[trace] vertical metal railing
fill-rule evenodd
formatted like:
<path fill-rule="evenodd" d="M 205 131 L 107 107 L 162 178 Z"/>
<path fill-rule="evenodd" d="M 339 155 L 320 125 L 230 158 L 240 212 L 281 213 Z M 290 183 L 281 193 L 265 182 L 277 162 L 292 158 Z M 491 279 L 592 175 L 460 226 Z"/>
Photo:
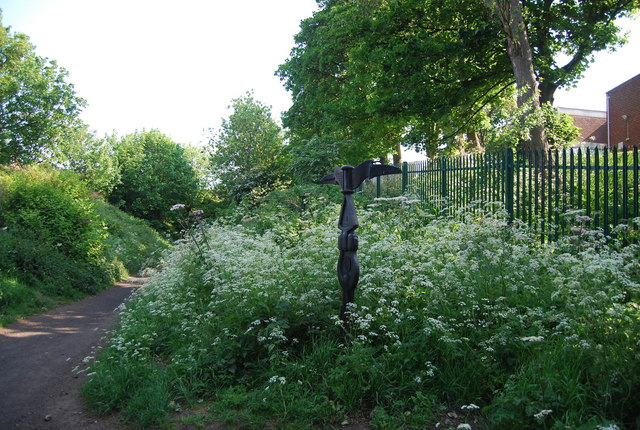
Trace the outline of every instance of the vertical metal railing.
<path fill-rule="evenodd" d="M 402 175 L 380 177 L 366 184 L 363 189 L 372 196 L 389 197 L 410 194 L 448 215 L 455 216 L 466 214 L 483 204 L 501 202 L 510 219 L 519 219 L 540 231 L 543 240 L 553 240 L 576 224 L 591 229 L 601 229 L 607 235 L 620 231 L 614 227 L 624 224 L 629 225 L 634 238 L 638 236 L 637 224 L 639 200 L 639 148 L 635 147 L 612 151 L 599 149 L 569 149 L 544 152 L 506 149 L 499 151 L 453 157 L 445 156 L 424 161 L 402 164 Z"/>

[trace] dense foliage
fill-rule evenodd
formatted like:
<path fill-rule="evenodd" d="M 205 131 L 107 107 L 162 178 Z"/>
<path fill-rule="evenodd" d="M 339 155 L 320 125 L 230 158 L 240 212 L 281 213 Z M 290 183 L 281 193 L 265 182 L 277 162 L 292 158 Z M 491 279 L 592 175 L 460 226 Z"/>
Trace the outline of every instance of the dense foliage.
<path fill-rule="evenodd" d="M 91 196 L 85 185 L 73 173 L 31 169 L 0 171 L 0 322 L 4 323 L 53 305 L 60 300 L 76 299 L 85 294 L 95 293 L 130 273 L 137 273 L 147 265 L 153 265 L 160 255 L 153 256 L 158 249 L 165 246 L 157 234 L 142 222 L 124 214 Z"/>
<path fill-rule="evenodd" d="M 281 127 L 271 118 L 271 109 L 253 98 L 250 92 L 244 96 L 234 99 L 230 107 L 233 111 L 228 119 L 223 119 L 220 131 L 211 138 L 212 151 L 211 164 L 211 174 L 217 180 L 216 187 L 222 197 L 237 202 L 249 194 L 263 195 L 282 184 L 285 164 L 283 137 Z"/>
<path fill-rule="evenodd" d="M 34 47 L 25 34 L 11 32 L 10 28 L 2 26 L 0 13 L 0 165 L 15 163 L 24 164 L 40 161 L 59 151 L 64 142 L 66 135 L 80 125 L 78 116 L 85 102 L 75 94 L 73 86 L 66 81 L 67 73 L 54 62 L 36 55 Z"/>
<path fill-rule="evenodd" d="M 170 208 L 176 203 L 192 205 L 198 192 L 199 184 L 196 172 L 190 161 L 185 154 L 184 148 L 156 129 L 127 135 L 114 144 L 115 155 L 120 171 L 120 180 L 107 197 L 110 202 L 130 214 L 149 221 L 154 228 L 166 231 L 172 227 L 172 219 Z"/>
<path fill-rule="evenodd" d="M 540 103 L 552 103 L 555 90 L 575 83 L 587 68 L 594 52 L 615 47 L 625 40 L 615 22 L 616 18 L 634 13 L 640 5 L 637 0 L 591 2 L 572 0 L 551 1 L 545 0 L 394 0 L 331 0 L 319 2 L 320 8 L 313 16 L 303 20 L 290 57 L 277 71 L 293 98 L 293 104 L 282 120 L 286 128 L 290 128 L 292 145 L 302 145 L 317 136 L 331 138 L 340 154 L 351 163 L 396 151 L 399 142 L 434 154 L 442 144 L 456 146 L 477 145 L 476 134 L 482 133 L 488 106 L 501 103 L 516 81 L 522 86 L 511 57 L 515 53 L 506 48 L 511 40 L 518 40 L 522 49 L 531 47 L 532 57 L 521 59 L 530 67 L 531 87 L 540 85 Z M 517 14 L 523 21 L 521 26 L 512 20 Z"/>
<path fill-rule="evenodd" d="M 114 148 L 117 143 L 117 137 L 113 135 L 99 138 L 84 126 L 76 129 L 67 135 L 63 151 L 53 158 L 50 163 L 66 170 L 71 170 L 79 174 L 82 180 L 94 191 L 106 196 L 110 194 L 113 189 L 121 180 L 121 170 L 114 152 Z"/>
<path fill-rule="evenodd" d="M 362 275 L 350 316 L 353 325 L 345 340 L 338 315 L 340 296 L 335 273 L 339 194 L 332 188 L 306 188 L 283 191 L 253 212 L 242 212 L 176 244 L 153 280 L 123 307 L 119 327 L 105 352 L 91 368 L 84 394 L 96 412 L 119 410 L 142 426 L 163 423 L 172 411 L 204 402 L 209 412 L 200 420 L 215 420 L 242 428 L 306 428 L 345 424 L 354 419 L 368 421 L 376 428 L 430 428 L 454 416 L 464 428 L 611 428 L 634 428 L 640 420 L 640 346 L 640 267 L 638 246 L 610 249 L 596 231 L 543 246 L 525 227 L 481 212 L 462 221 L 436 217 L 414 203 L 379 201 L 359 211 Z"/>

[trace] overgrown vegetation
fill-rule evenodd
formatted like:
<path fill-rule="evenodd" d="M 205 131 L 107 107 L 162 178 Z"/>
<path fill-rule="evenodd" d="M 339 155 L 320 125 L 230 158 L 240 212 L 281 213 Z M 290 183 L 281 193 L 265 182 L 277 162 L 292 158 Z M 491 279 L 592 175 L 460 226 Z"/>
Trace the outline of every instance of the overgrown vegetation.
<path fill-rule="evenodd" d="M 543 246 L 527 228 L 493 215 L 479 215 L 460 221 L 437 217 L 412 204 L 380 201 L 359 212 L 362 274 L 351 313 L 352 327 L 346 340 L 337 315 L 340 297 L 335 272 L 339 193 L 332 188 L 307 187 L 283 191 L 256 210 L 218 221 L 206 231 L 206 239 L 196 231 L 172 249 L 158 275 L 123 308 L 119 325 L 108 348 L 91 369 L 84 394 L 94 410 L 103 413 L 121 409 L 129 420 L 143 426 L 164 424 L 173 411 L 203 403 L 209 408 L 201 422 L 214 421 L 241 428 L 300 428 L 338 426 L 356 419 L 369 421 L 374 428 L 427 428 L 443 422 L 449 411 L 474 428 L 636 428 L 640 422 L 640 310 L 640 283 L 639 249 L 636 245 L 618 249 L 607 246 L 598 231 Z"/>
<path fill-rule="evenodd" d="M 148 220 L 155 229 L 170 233 L 173 229 L 171 222 L 169 209 L 173 204 L 180 203 L 191 205 L 196 201 L 199 185 L 196 173 L 185 154 L 185 149 L 157 130 L 151 130 L 127 135 L 114 144 L 114 153 L 120 167 L 121 180 L 107 196 L 110 202 L 136 217 Z"/>
<path fill-rule="evenodd" d="M 220 197 L 230 202 L 239 202 L 244 198 L 257 199 L 275 189 L 281 188 L 287 183 L 284 172 L 287 161 L 285 154 L 282 129 L 271 117 L 271 108 L 254 99 L 253 95 L 250 91 L 245 96 L 234 99 L 230 107 L 234 110 L 227 119 L 223 119 L 222 126 L 218 133 L 213 135 L 210 141 L 211 149 L 210 167 L 212 176 L 217 180 L 216 189 Z"/>
<path fill-rule="evenodd" d="M 5 323 L 62 302 L 79 298 L 87 294 L 93 294 L 130 273 L 135 274 L 148 264 L 153 264 L 158 258 L 157 251 L 165 245 L 158 235 L 143 222 L 121 212 L 94 197 L 76 175 L 70 172 L 58 172 L 41 168 L 27 168 L 0 171 L 0 323 Z"/>
<path fill-rule="evenodd" d="M 280 190 L 289 183 L 315 182 L 334 165 L 386 157 L 404 145 L 433 153 L 521 145 L 533 140 L 562 147 L 575 137 L 575 127 L 548 107 L 534 115 L 514 89 L 503 31 L 526 27 L 536 54 L 533 60 L 542 95 L 532 94 L 533 103 L 552 100 L 556 88 L 573 83 L 585 69 L 592 53 L 622 42 L 614 19 L 638 10 L 638 0 L 595 2 L 403 2 L 387 3 L 325 1 L 314 16 L 302 22 L 291 57 L 278 71 L 295 102 L 284 118 L 285 132 L 251 93 L 232 101 L 233 112 L 211 140 L 211 153 L 180 145 L 156 130 L 98 139 L 78 118 L 85 101 L 77 97 L 64 69 L 36 54 L 27 37 L 0 25 L 0 104 L 0 224 L 0 323 L 96 292 L 126 275 L 158 263 L 164 241 L 144 223 L 105 203 L 95 192 L 168 234 L 184 235 L 167 254 L 155 278 L 126 305 L 108 349 L 93 365 L 83 395 L 98 413 L 120 410 L 138 426 L 164 425 L 174 412 L 202 403 L 208 410 L 196 422 L 215 421 L 238 428 L 320 428 L 366 422 L 377 428 L 471 427 L 504 429 L 550 428 L 615 429 L 640 427 L 640 252 L 637 245 L 622 247 L 581 225 L 575 235 L 544 246 L 528 228 L 495 215 L 476 213 L 461 221 L 436 216 L 414 203 L 360 201 L 360 253 L 362 274 L 346 335 L 338 314 L 340 296 L 335 274 L 339 192 L 336 187 L 302 187 Z M 560 71 L 552 58 L 564 51 L 574 56 Z M 523 94 L 538 85 L 516 79 Z M 223 215 L 211 226 L 203 222 L 204 215 Z M 23 167 L 42 163 L 62 170 Z M 516 5 L 515 13 L 492 15 Z"/>

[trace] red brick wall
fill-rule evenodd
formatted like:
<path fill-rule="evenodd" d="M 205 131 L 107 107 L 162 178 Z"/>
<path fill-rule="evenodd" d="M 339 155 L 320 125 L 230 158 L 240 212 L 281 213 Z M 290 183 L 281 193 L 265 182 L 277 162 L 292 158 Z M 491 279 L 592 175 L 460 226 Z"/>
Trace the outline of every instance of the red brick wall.
<path fill-rule="evenodd" d="M 608 92 L 607 91 L 608 101 L 609 143 L 612 148 L 617 146 L 619 142 L 624 142 L 625 146 L 629 146 L 640 145 L 640 75 L 638 75 Z M 623 120 L 623 114 L 627 119 Z"/>
<path fill-rule="evenodd" d="M 599 118 L 575 115 L 573 118 L 574 124 L 580 131 L 580 136 L 578 141 L 580 142 L 607 143 L 607 123 L 606 118 Z"/>

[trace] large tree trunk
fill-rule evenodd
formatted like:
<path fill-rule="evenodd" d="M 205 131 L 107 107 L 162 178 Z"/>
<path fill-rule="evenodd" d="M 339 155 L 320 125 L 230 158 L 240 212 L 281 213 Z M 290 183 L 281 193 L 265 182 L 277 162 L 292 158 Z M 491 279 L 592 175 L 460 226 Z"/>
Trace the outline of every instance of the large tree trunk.
<path fill-rule="evenodd" d="M 469 145 L 470 147 L 471 152 L 482 152 L 482 151 L 484 147 L 480 134 L 476 131 L 475 130 L 471 130 L 467 132 L 467 138 L 470 143 Z"/>
<path fill-rule="evenodd" d="M 540 104 L 548 103 L 552 105 L 554 104 L 554 94 L 558 87 L 558 85 L 554 83 L 544 83 L 539 85 L 540 91 Z"/>
<path fill-rule="evenodd" d="M 393 164 L 396 165 L 400 165 L 402 162 L 402 147 L 400 142 L 399 140 L 396 144 L 395 152 L 393 155 Z"/>
<path fill-rule="evenodd" d="M 532 54 L 522 13 L 522 8 L 520 0 L 485 0 L 485 4 L 489 7 L 499 20 L 505 35 L 508 53 L 511 61 L 518 91 L 517 104 L 519 108 L 523 108 L 523 118 L 531 114 L 536 113 L 541 109 L 537 82 L 533 67 Z M 534 126 L 530 131 L 530 140 L 522 143 L 525 149 L 536 150 L 549 150 L 544 125 Z"/>

